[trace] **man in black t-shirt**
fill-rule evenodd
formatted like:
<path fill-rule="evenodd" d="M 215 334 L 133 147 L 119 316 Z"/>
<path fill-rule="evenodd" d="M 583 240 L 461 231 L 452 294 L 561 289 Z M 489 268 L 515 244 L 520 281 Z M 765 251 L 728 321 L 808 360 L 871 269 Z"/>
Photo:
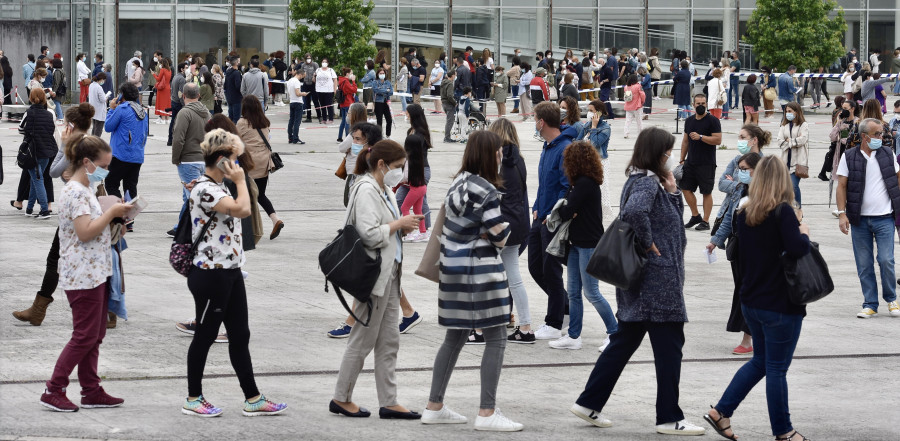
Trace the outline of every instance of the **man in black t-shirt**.
<path fill-rule="evenodd" d="M 695 116 L 686 120 L 683 141 L 682 140 L 680 163 L 684 165 L 680 186 L 691 211 L 692 217 L 684 228 L 691 228 L 695 226 L 697 231 L 710 230 L 709 219 L 712 209 L 713 201 L 711 195 L 716 179 L 715 173 L 716 167 L 716 148 L 721 142 L 722 137 L 720 121 L 706 111 L 707 97 L 702 94 L 696 94 L 693 101 Z M 694 193 L 698 188 L 703 197 L 703 218 L 698 214 L 697 199 Z"/>

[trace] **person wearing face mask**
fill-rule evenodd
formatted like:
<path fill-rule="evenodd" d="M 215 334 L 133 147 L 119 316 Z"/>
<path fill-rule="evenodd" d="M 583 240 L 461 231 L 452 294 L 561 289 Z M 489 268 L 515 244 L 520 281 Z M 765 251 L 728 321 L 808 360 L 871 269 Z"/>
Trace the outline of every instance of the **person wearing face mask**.
<path fill-rule="evenodd" d="M 422 216 L 410 215 L 401 217 L 391 188 L 402 180 L 406 154 L 402 146 L 392 140 L 383 140 L 361 150 L 357 159 L 355 173 L 358 177 L 352 188 L 345 224 L 356 229 L 368 254 L 374 258 L 376 250 L 380 250 L 381 260 L 380 272 L 371 295 L 372 310 L 367 304 L 356 304 L 354 314 L 358 317 L 371 315 L 367 326 L 352 326 L 337 378 L 333 398 L 329 404 L 329 412 L 349 417 L 366 418 L 372 415 L 369 411 L 353 402 L 353 391 L 369 353 L 375 352 L 375 382 L 380 409 L 379 416 L 383 419 L 418 419 L 422 416 L 397 403 L 397 387 L 395 374 L 400 333 L 399 324 L 401 263 L 404 257 L 401 237 L 417 228 Z"/>
<path fill-rule="evenodd" d="M 893 114 L 892 118 L 888 121 L 888 127 L 890 135 L 893 139 L 893 145 L 900 145 L 900 100 L 894 101 L 893 110 Z"/>
<path fill-rule="evenodd" d="M 792 102 L 787 104 L 783 119 L 776 139 L 780 146 L 781 158 L 785 163 L 789 170 L 794 189 L 794 194 L 798 207 L 802 207 L 802 200 L 799 185 L 800 179 L 808 177 L 809 133 L 809 126 L 805 119 L 802 109 L 798 103 Z"/>
<path fill-rule="evenodd" d="M 137 62 L 140 67 L 144 66 L 141 59 L 142 55 L 141 51 L 135 51 L 133 57 L 126 62 L 125 67 L 125 76 L 126 80 L 130 80 L 133 74 L 135 65 L 134 63 Z"/>
<path fill-rule="evenodd" d="M 498 110 L 498 117 L 504 117 L 506 113 L 506 101 L 508 97 L 509 81 L 509 77 L 506 76 L 504 72 L 504 67 L 498 64 L 495 68 L 493 79 L 491 85 L 493 92 L 493 97 Z"/>
<path fill-rule="evenodd" d="M 170 89 L 171 85 L 172 74 L 169 60 L 164 58 L 157 65 L 157 72 L 151 75 L 154 79 L 156 83 L 154 89 L 157 94 L 157 102 L 153 112 L 159 117 L 155 120 L 157 124 L 167 124 L 169 121 L 169 114 L 167 109 L 171 109 L 171 93 Z"/>
<path fill-rule="evenodd" d="M 320 69 L 315 71 L 315 90 L 319 105 L 321 107 L 322 123 L 329 125 L 334 123 L 334 109 L 333 105 L 334 93 L 338 86 L 337 73 L 329 67 L 328 59 L 323 57 Z M 391 119 L 389 122 L 388 134 L 390 130 Z M 381 73 L 384 74 L 383 68 Z"/>
<path fill-rule="evenodd" d="M 854 100 L 853 86 L 855 81 L 856 69 L 855 64 L 849 64 L 845 72 L 841 76 L 840 81 L 843 85 L 843 91 L 847 100 Z"/>
<path fill-rule="evenodd" d="M 54 137 L 55 129 L 52 112 L 48 111 L 46 94 L 42 88 L 36 87 L 31 89 L 30 99 L 31 105 L 27 110 L 19 127 L 19 133 L 24 135 L 24 139 L 30 142 L 30 152 L 38 166 L 27 170 L 30 181 L 30 186 L 27 197 L 26 215 L 41 220 L 49 219 L 51 215 L 49 204 L 49 195 L 53 194 L 52 181 L 48 181 L 46 170 L 51 160 L 56 154 L 57 149 Z M 35 214 L 33 210 L 36 201 L 40 206 L 40 211 Z M 36 77 L 45 69 L 39 68 L 36 72 Z"/>
<path fill-rule="evenodd" d="M 75 412 L 80 408 L 67 398 L 66 389 L 69 384 L 69 376 L 77 364 L 79 382 L 81 386 L 81 406 L 85 408 L 117 407 L 125 401 L 108 395 L 100 385 L 101 378 L 97 371 L 100 345 L 106 333 L 106 321 L 110 288 L 108 280 L 113 273 L 110 250 L 111 242 L 110 224 L 114 219 L 123 217 L 132 207 L 118 202 L 103 212 L 94 190 L 103 180 L 112 157 L 111 148 L 102 139 L 92 136 L 84 136 L 66 146 L 66 157 L 70 164 L 69 171 L 71 178 L 61 192 L 59 220 L 60 259 L 59 264 L 59 285 L 65 290 L 73 315 L 73 331 L 71 339 L 60 355 L 40 400 L 42 405 L 58 412 Z"/>
<path fill-rule="evenodd" d="M 157 92 L 156 88 L 158 80 L 157 79 L 161 70 L 161 64 L 164 59 L 161 51 L 158 50 L 153 53 L 153 57 L 148 66 L 148 73 L 150 73 L 148 80 L 148 88 L 149 92 L 148 101 L 148 106 L 153 106 L 153 99 Z"/>
<path fill-rule="evenodd" d="M 86 54 L 81 53 L 76 56 L 76 66 L 77 78 L 80 88 L 79 103 L 88 101 L 89 86 L 90 82 L 85 80 L 91 79 L 91 71 L 86 64 Z"/>
<path fill-rule="evenodd" d="M 445 70 L 441 65 L 441 61 L 436 59 L 431 70 L 428 83 L 432 96 L 440 96 L 440 90 L 445 74 Z M 434 99 L 434 110 L 431 114 L 437 114 L 441 113 L 441 104 L 439 99 Z"/>
<path fill-rule="evenodd" d="M 651 340 L 657 372 L 656 433 L 675 435 L 703 435 L 706 430 L 687 421 L 678 403 L 682 350 L 685 342 L 684 327 L 687 317 L 684 295 L 684 260 L 687 238 L 680 224 L 684 207 L 672 170 L 676 162 L 673 152 L 674 137 L 664 129 L 654 127 L 643 130 L 638 136 L 632 157 L 627 169 L 628 178 L 623 187 L 621 198 L 621 217 L 635 229 L 636 244 L 649 255 L 637 291 L 616 289 L 618 332 L 610 336 L 610 343 L 601 353 L 583 391 L 570 410 L 576 416 L 598 427 L 610 427 L 613 423 L 601 414 L 624 368 L 647 334 Z"/>
<path fill-rule="evenodd" d="M 711 236 L 716 236 L 718 231 L 729 208 L 733 205 L 735 196 L 735 189 L 739 182 L 737 178 L 737 173 L 739 162 L 743 156 L 749 153 L 756 153 L 762 156 L 762 149 L 771 142 L 772 134 L 767 131 L 754 124 L 746 124 L 740 129 L 737 144 L 738 155 L 729 162 L 718 181 L 718 189 L 726 195 L 716 216 L 713 228 L 710 232 Z M 728 235 L 722 237 L 723 241 Z"/>
<path fill-rule="evenodd" d="M 178 115 L 185 104 L 183 97 L 183 90 L 187 83 L 185 71 L 186 72 L 188 68 L 188 64 L 184 63 L 180 63 L 177 67 L 177 72 L 173 74 L 170 84 L 171 115 L 171 119 L 173 123 L 169 124 L 167 146 L 172 146 L 173 139 L 174 123 L 177 119 Z"/>
<path fill-rule="evenodd" d="M 712 210 L 713 200 L 711 195 L 715 182 L 716 156 L 716 147 L 721 144 L 722 136 L 721 124 L 718 119 L 707 112 L 707 97 L 701 93 L 694 96 L 694 104 L 695 116 L 687 118 L 685 122 L 684 134 L 681 146 L 680 163 L 684 164 L 682 180 L 679 185 L 689 206 L 692 215 L 689 221 L 683 226 L 687 229 L 694 228 L 698 231 L 705 231 L 711 229 L 708 222 Z M 702 197 L 703 217 L 699 212 L 695 193 L 698 189 Z"/>
<path fill-rule="evenodd" d="M 386 134 L 387 138 L 390 139 L 393 123 L 391 114 L 391 110 L 388 103 L 390 98 L 393 94 L 392 86 L 390 81 L 386 79 L 386 74 L 384 68 L 378 68 L 376 72 L 376 79 L 372 83 L 372 87 L 374 96 L 375 114 L 378 126 L 381 128 L 383 119 L 387 122 Z"/>
<path fill-rule="evenodd" d="M 312 122 L 311 116 L 314 108 L 318 120 L 321 124 L 322 120 L 318 97 L 316 93 L 316 73 L 319 68 L 319 64 L 313 61 L 311 54 L 307 52 L 304 59 L 300 64 L 299 68 L 305 72 L 301 91 L 309 94 L 303 97 L 304 107 L 306 111 L 306 118 L 305 122 L 309 123 Z"/>

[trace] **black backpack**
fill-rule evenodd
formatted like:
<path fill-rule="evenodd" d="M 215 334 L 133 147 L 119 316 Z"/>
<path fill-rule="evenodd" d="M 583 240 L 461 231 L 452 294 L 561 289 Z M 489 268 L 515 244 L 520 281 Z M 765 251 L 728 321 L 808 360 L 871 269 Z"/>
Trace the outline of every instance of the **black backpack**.
<path fill-rule="evenodd" d="M 334 95 L 334 100 L 337 104 L 339 109 L 340 108 L 342 103 L 344 100 L 344 94 L 341 87 L 340 82 L 339 82 Z"/>
<path fill-rule="evenodd" d="M 67 93 L 67 87 L 65 73 L 60 70 L 55 71 L 58 72 L 62 78 L 60 82 L 58 83 L 60 84 L 58 90 L 54 92 L 59 96 L 61 96 L 60 95 L 64 97 Z"/>

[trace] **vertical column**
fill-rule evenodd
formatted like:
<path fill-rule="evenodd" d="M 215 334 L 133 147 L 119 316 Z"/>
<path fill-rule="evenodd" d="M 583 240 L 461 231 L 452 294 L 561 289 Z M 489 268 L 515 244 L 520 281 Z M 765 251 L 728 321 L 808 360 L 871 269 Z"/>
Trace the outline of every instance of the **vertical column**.
<path fill-rule="evenodd" d="M 718 59 L 724 51 L 731 50 L 736 47 L 736 43 L 734 39 L 736 31 L 735 28 L 735 13 L 734 0 L 723 0 L 723 11 L 724 13 L 722 39 L 722 51 L 717 54 L 713 54 L 716 59 Z"/>
<path fill-rule="evenodd" d="M 685 50 L 693 59 L 693 20 L 694 16 L 693 11 L 693 0 L 686 0 L 687 5 L 687 9 L 686 14 L 687 15 L 685 37 Z"/>
<path fill-rule="evenodd" d="M 868 0 L 860 0 L 859 27 L 859 39 L 860 41 L 857 53 L 860 61 L 868 60 L 868 41 L 869 25 L 868 21 L 869 17 L 868 4 Z"/>
<path fill-rule="evenodd" d="M 390 60 L 391 66 L 395 66 L 394 72 L 399 71 L 399 55 L 400 50 L 399 43 L 399 20 L 400 22 L 399 13 L 399 0 L 395 0 L 394 15 L 391 37 L 391 58 Z"/>
<path fill-rule="evenodd" d="M 535 17 L 536 23 L 535 50 L 543 52 L 549 48 L 553 41 L 547 39 L 551 34 L 550 28 L 551 24 L 550 16 L 550 7 L 543 7 L 544 1 L 538 0 Z"/>
<path fill-rule="evenodd" d="M 452 43 L 452 32 L 453 0 L 448 0 L 448 4 L 445 23 L 445 30 L 444 35 L 445 39 L 444 44 L 446 48 L 447 58 L 446 63 L 449 70 L 455 58 Z"/>
<path fill-rule="evenodd" d="M 638 47 L 645 51 L 649 54 L 648 22 L 648 6 L 649 0 L 642 0 L 641 10 L 641 18 L 639 28 L 639 43 Z"/>
<path fill-rule="evenodd" d="M 591 46 L 592 50 L 594 50 L 598 55 L 598 59 L 601 52 L 599 45 L 600 45 L 599 31 L 600 15 L 600 5 L 601 0 L 597 0 L 595 7 L 594 14 L 592 14 Z"/>
<path fill-rule="evenodd" d="M 503 15 L 502 2 L 498 2 L 497 15 L 496 14 L 497 20 L 497 44 L 498 50 L 497 55 L 495 58 L 495 62 L 499 64 L 500 60 L 501 53 L 503 46 Z"/>
<path fill-rule="evenodd" d="M 178 29 L 178 22 L 177 5 L 170 5 L 170 52 L 172 56 L 173 63 L 177 64 L 181 61 L 179 56 L 177 52 L 178 48 L 177 40 L 178 34 L 177 27 Z M 121 68 L 118 70 L 124 72 Z M 177 73 L 177 70 L 173 71 Z"/>
<path fill-rule="evenodd" d="M 235 41 L 236 25 L 235 20 L 236 4 L 236 0 L 231 0 L 229 7 L 227 26 L 227 46 L 229 52 L 235 50 Z M 288 26 L 288 30 L 290 22 L 288 18 L 290 14 L 286 14 L 286 19 Z"/>
<path fill-rule="evenodd" d="M 496 25 L 492 27 L 492 38 L 496 43 L 494 50 L 494 56 L 495 64 L 503 64 L 501 60 L 501 54 L 502 48 L 501 35 L 500 7 L 495 7 L 492 12 L 492 19 L 495 21 Z"/>
<path fill-rule="evenodd" d="M 900 0 L 895 0 L 895 9 L 894 34 L 894 38 L 893 45 L 887 49 L 893 50 L 895 48 L 900 47 Z"/>

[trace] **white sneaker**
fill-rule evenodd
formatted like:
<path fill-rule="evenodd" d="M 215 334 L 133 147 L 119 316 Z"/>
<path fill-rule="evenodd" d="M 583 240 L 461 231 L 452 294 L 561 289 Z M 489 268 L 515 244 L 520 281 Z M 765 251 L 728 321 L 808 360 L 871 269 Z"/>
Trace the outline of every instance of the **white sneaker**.
<path fill-rule="evenodd" d="M 520 431 L 524 428 L 523 424 L 514 422 L 500 412 L 500 409 L 495 409 L 493 414 L 488 417 L 477 416 L 474 425 L 475 430 L 484 431 L 492 431 L 507 432 Z"/>
<path fill-rule="evenodd" d="M 555 340 L 561 338 L 561 330 L 550 326 L 545 324 L 540 327 L 535 333 L 535 338 L 539 340 Z"/>
<path fill-rule="evenodd" d="M 610 343 L 610 338 L 608 334 L 607 336 L 602 344 L 601 344 L 599 348 L 599 352 L 603 352 L 608 346 Z"/>
<path fill-rule="evenodd" d="M 464 416 L 450 409 L 446 405 L 440 410 L 436 411 L 425 409 L 422 414 L 421 421 L 422 424 L 463 424 L 467 423 L 467 418 Z"/>
<path fill-rule="evenodd" d="M 567 334 L 558 339 L 550 341 L 549 344 L 550 347 L 556 349 L 561 349 L 580 350 L 582 347 L 582 341 L 581 337 L 573 339 Z"/>
<path fill-rule="evenodd" d="M 404 242 L 414 242 L 418 241 L 421 237 L 421 232 L 420 234 L 417 230 L 406 235 L 403 239 Z"/>
<path fill-rule="evenodd" d="M 412 241 L 416 242 L 428 242 L 430 239 L 430 232 L 426 231 L 425 233 L 419 233 L 418 237 Z"/>
<path fill-rule="evenodd" d="M 862 318 L 863 319 L 875 317 L 877 314 L 877 312 L 870 308 L 863 308 L 857 315 L 858 318 Z"/>
<path fill-rule="evenodd" d="M 570 410 L 572 413 L 586 421 L 598 427 L 607 428 L 612 426 L 612 422 L 608 419 L 604 417 L 598 412 L 574 403 Z"/>
<path fill-rule="evenodd" d="M 900 304 L 896 301 L 888 303 L 889 312 L 890 316 L 895 317 L 900 317 Z"/>
<path fill-rule="evenodd" d="M 694 425 L 686 420 L 680 420 L 682 421 L 661 424 L 656 426 L 657 432 L 661 434 L 675 435 L 694 436 L 704 435 L 706 432 L 705 428 Z"/>

